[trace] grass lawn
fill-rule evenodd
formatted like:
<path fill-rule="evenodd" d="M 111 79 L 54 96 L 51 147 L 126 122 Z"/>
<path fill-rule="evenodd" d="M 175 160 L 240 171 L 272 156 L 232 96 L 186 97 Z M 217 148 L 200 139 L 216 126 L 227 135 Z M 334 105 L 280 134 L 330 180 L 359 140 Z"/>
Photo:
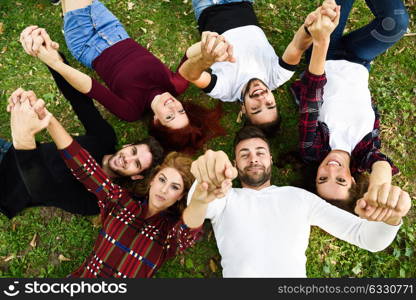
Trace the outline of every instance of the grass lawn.
<path fill-rule="evenodd" d="M 30 208 L 11 220 L 0 214 L 0 277 L 64 277 L 80 265 L 91 250 L 99 228 L 96 217 L 79 217 L 54 208 Z M 46 28 L 53 39 L 57 41 L 73 66 L 94 75 L 74 60 L 68 51 L 61 31 L 62 19 L 60 8 L 51 5 L 48 0 L 0 0 L 0 137 L 10 139 L 9 116 L 6 112 L 7 97 L 17 88 L 31 89 L 48 103 L 48 108 L 63 124 L 71 134 L 77 135 L 85 132 L 65 99 L 61 96 L 45 66 L 36 59 L 25 54 L 19 42 L 19 34 L 27 25 L 35 24 Z M 382 116 L 382 129 L 383 151 L 393 159 L 402 172 L 394 178 L 394 183 L 402 187 L 410 193 L 415 205 L 416 150 L 416 36 L 408 35 L 386 53 L 375 60 L 371 73 L 370 89 Z M 391 246 L 379 253 L 371 253 L 336 239 L 317 228 L 313 228 L 307 253 L 307 273 L 309 277 L 416 277 L 416 215 L 413 208 Z M 145 46 L 171 68 L 175 68 L 187 47 L 198 40 L 199 36 L 193 14 L 191 0 L 132 0 L 128 1 L 104 0 L 105 4 L 123 23 L 131 37 Z M 292 0 L 258 0 L 255 7 L 260 22 L 276 52 L 280 56 L 304 18 L 316 5 L 318 1 Z M 273 141 L 273 155 L 276 164 L 273 171 L 273 183 L 277 185 L 293 185 L 300 177 L 300 165 L 282 158 L 289 152 L 297 149 L 297 129 L 298 115 L 287 84 L 275 91 L 283 117 L 282 131 Z M 221 277 L 220 258 L 210 224 L 205 223 L 206 232 L 202 241 L 192 249 L 170 261 L 157 273 L 157 277 Z M 224 104 L 225 114 L 223 124 L 227 129 L 229 135 L 212 140 L 207 147 L 222 149 L 231 155 L 233 134 L 241 127 L 235 122 L 239 108 L 237 104 Z M 101 111 L 115 128 L 121 145 L 147 135 L 147 129 L 142 122 L 128 123 L 121 121 L 100 107 Z M 353 29 L 368 23 L 372 17 L 363 0 L 357 0 L 347 30 Z M 212 107 L 216 102 L 192 86 L 180 99 L 191 99 Z M 416 0 L 405 0 L 411 18 L 410 32 L 416 32 Z M 50 141 L 48 136 L 43 133 L 38 136 L 39 141 Z"/>

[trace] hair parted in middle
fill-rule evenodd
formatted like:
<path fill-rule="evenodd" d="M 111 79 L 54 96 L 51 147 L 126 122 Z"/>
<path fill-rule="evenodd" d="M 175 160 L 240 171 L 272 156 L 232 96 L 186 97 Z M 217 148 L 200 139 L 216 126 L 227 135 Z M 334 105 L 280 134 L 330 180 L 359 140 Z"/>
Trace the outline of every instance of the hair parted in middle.
<path fill-rule="evenodd" d="M 143 182 L 137 184 L 131 191 L 137 195 L 144 196 L 148 195 L 150 188 L 150 183 L 158 173 L 162 170 L 166 168 L 172 168 L 178 171 L 182 178 L 184 184 L 184 188 L 183 197 L 173 205 L 169 207 L 167 211 L 176 217 L 180 216 L 185 208 L 186 208 L 187 194 L 195 179 L 191 172 L 191 167 L 193 160 L 189 155 L 177 152 L 168 153 L 163 162 L 159 165 L 155 167 L 151 175 Z"/>

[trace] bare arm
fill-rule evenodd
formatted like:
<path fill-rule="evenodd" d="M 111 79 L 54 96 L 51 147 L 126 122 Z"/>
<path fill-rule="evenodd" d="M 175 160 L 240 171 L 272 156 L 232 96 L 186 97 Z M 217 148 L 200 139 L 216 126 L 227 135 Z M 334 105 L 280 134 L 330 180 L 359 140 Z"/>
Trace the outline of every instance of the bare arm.
<path fill-rule="evenodd" d="M 73 139 L 56 118 L 52 117 L 52 118 L 47 129 L 49 133 L 54 141 L 58 149 L 64 149 L 66 148 L 72 143 Z"/>
<path fill-rule="evenodd" d="M 204 88 L 208 86 L 211 81 L 211 75 L 205 71 L 209 68 L 216 62 L 221 62 L 225 61 L 234 62 L 233 51 L 232 45 L 228 44 L 223 37 L 214 32 L 203 32 L 201 38 L 201 42 L 196 43 L 188 48 L 186 54 L 188 58 L 179 69 L 179 73 L 186 79 L 200 88 Z"/>

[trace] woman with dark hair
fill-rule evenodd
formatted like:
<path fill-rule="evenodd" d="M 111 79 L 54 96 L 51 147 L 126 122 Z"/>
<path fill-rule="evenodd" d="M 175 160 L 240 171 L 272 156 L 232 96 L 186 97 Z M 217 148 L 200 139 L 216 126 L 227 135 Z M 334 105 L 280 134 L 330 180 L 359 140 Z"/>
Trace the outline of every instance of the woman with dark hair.
<path fill-rule="evenodd" d="M 326 36 L 315 29 L 316 22 L 309 29 L 314 41 L 309 66 L 300 80 L 292 84 L 292 91 L 299 101 L 300 121 L 299 125 L 300 135 L 300 153 L 304 162 L 315 167 L 317 171 L 313 173 L 314 189 L 318 195 L 334 204 L 351 209 L 355 206 L 355 202 L 367 191 L 366 198 L 372 203 L 377 201 L 388 206 L 394 195 L 398 195 L 400 188 L 391 185 L 392 175 L 398 173 L 398 169 L 387 156 L 380 152 L 381 144 L 379 136 L 379 115 L 373 105 L 369 88 L 369 76 L 370 64 L 374 59 L 396 43 L 406 31 L 408 24 L 408 16 L 402 0 L 365 0 L 368 6 L 376 18 L 369 24 L 343 36 L 343 32 L 354 0 L 336 0 L 341 7 L 341 18 L 338 26 L 332 34 Z M 370 172 L 369 181 L 356 183 L 354 178 L 366 171 Z M 335 4 L 335 0 L 327 0 L 325 5 Z"/>
<path fill-rule="evenodd" d="M 193 245 L 201 233 L 201 226 L 191 228 L 187 226 L 188 217 L 182 217 L 186 204 L 187 194 L 192 184 L 194 177 L 190 171 L 192 162 L 192 158 L 176 152 L 169 153 L 162 164 L 156 168 L 150 180 L 148 190 L 145 196 L 141 197 L 126 191 L 113 182 L 91 155 L 74 140 L 61 125 L 44 107 L 44 103 L 39 104 L 39 100 L 32 106 L 27 99 L 21 99 L 15 103 L 11 110 L 11 119 L 27 124 L 31 129 L 31 133 L 35 134 L 44 128 L 47 128 L 65 163 L 75 177 L 85 188 L 96 196 L 100 210 L 102 226 L 92 251 L 83 264 L 69 276 L 74 277 L 117 277 L 121 278 L 152 277 L 164 262 L 178 253 Z M 192 216 L 192 209 L 186 214 Z"/>
<path fill-rule="evenodd" d="M 154 128 L 155 135 L 164 136 L 164 130 L 179 136 L 184 140 L 194 141 L 188 144 L 190 148 L 205 142 L 210 138 L 224 133 L 218 123 L 212 126 L 212 132 L 199 124 L 195 124 L 194 118 L 189 117 L 190 111 L 186 110 L 182 103 L 175 98 L 187 89 L 189 83 L 177 72 L 173 72 L 145 48 L 130 38 L 123 26 L 115 16 L 98 0 L 85 0 L 67 1 L 63 0 L 62 5 L 64 16 L 64 33 L 67 45 L 70 51 L 79 62 L 88 67 L 94 69 L 107 85 L 106 87 L 86 74 L 75 69 L 64 63 L 57 50 L 59 45 L 52 41 L 44 29 L 33 26 L 27 27 L 21 34 L 21 42 L 26 52 L 31 55 L 36 57 L 60 74 L 77 90 L 97 100 L 111 112 L 123 120 L 131 122 L 141 119 L 146 111 L 152 110 L 154 114 L 152 122 L 158 124 Z M 199 115 L 206 122 L 215 122 L 207 119 L 207 115 Z M 170 148 L 181 151 L 181 145 L 174 145 Z M 195 137 L 194 131 L 198 131 L 199 135 Z M 209 110 L 203 111 L 208 114 L 213 112 Z"/>

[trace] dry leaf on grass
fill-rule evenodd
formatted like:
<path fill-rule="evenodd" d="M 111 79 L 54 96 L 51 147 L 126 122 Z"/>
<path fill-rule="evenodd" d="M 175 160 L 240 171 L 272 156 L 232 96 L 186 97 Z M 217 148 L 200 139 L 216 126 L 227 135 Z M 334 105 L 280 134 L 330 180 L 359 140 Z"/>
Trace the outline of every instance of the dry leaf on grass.
<path fill-rule="evenodd" d="M 155 23 L 153 21 L 148 19 L 144 19 L 143 21 L 148 24 L 152 25 Z"/>
<path fill-rule="evenodd" d="M 0 35 L 3 34 L 4 30 L 4 25 L 1 21 L 0 23 Z"/>
<path fill-rule="evenodd" d="M 12 254 L 3 259 L 4 262 L 7 262 L 17 257 L 16 256 L 15 254 Z"/>
<path fill-rule="evenodd" d="M 217 265 L 213 259 L 210 259 L 209 264 L 210 269 L 213 273 L 217 272 L 218 268 Z"/>
<path fill-rule="evenodd" d="M 64 256 L 65 255 L 60 254 L 58 257 L 58 259 L 60 262 L 67 261 L 71 261 L 71 259 Z"/>
<path fill-rule="evenodd" d="M 132 10 L 135 4 L 131 2 L 126 3 L 128 4 L 128 10 Z"/>
<path fill-rule="evenodd" d="M 35 233 L 29 245 L 33 248 L 35 248 L 37 245 L 37 233 Z"/>

